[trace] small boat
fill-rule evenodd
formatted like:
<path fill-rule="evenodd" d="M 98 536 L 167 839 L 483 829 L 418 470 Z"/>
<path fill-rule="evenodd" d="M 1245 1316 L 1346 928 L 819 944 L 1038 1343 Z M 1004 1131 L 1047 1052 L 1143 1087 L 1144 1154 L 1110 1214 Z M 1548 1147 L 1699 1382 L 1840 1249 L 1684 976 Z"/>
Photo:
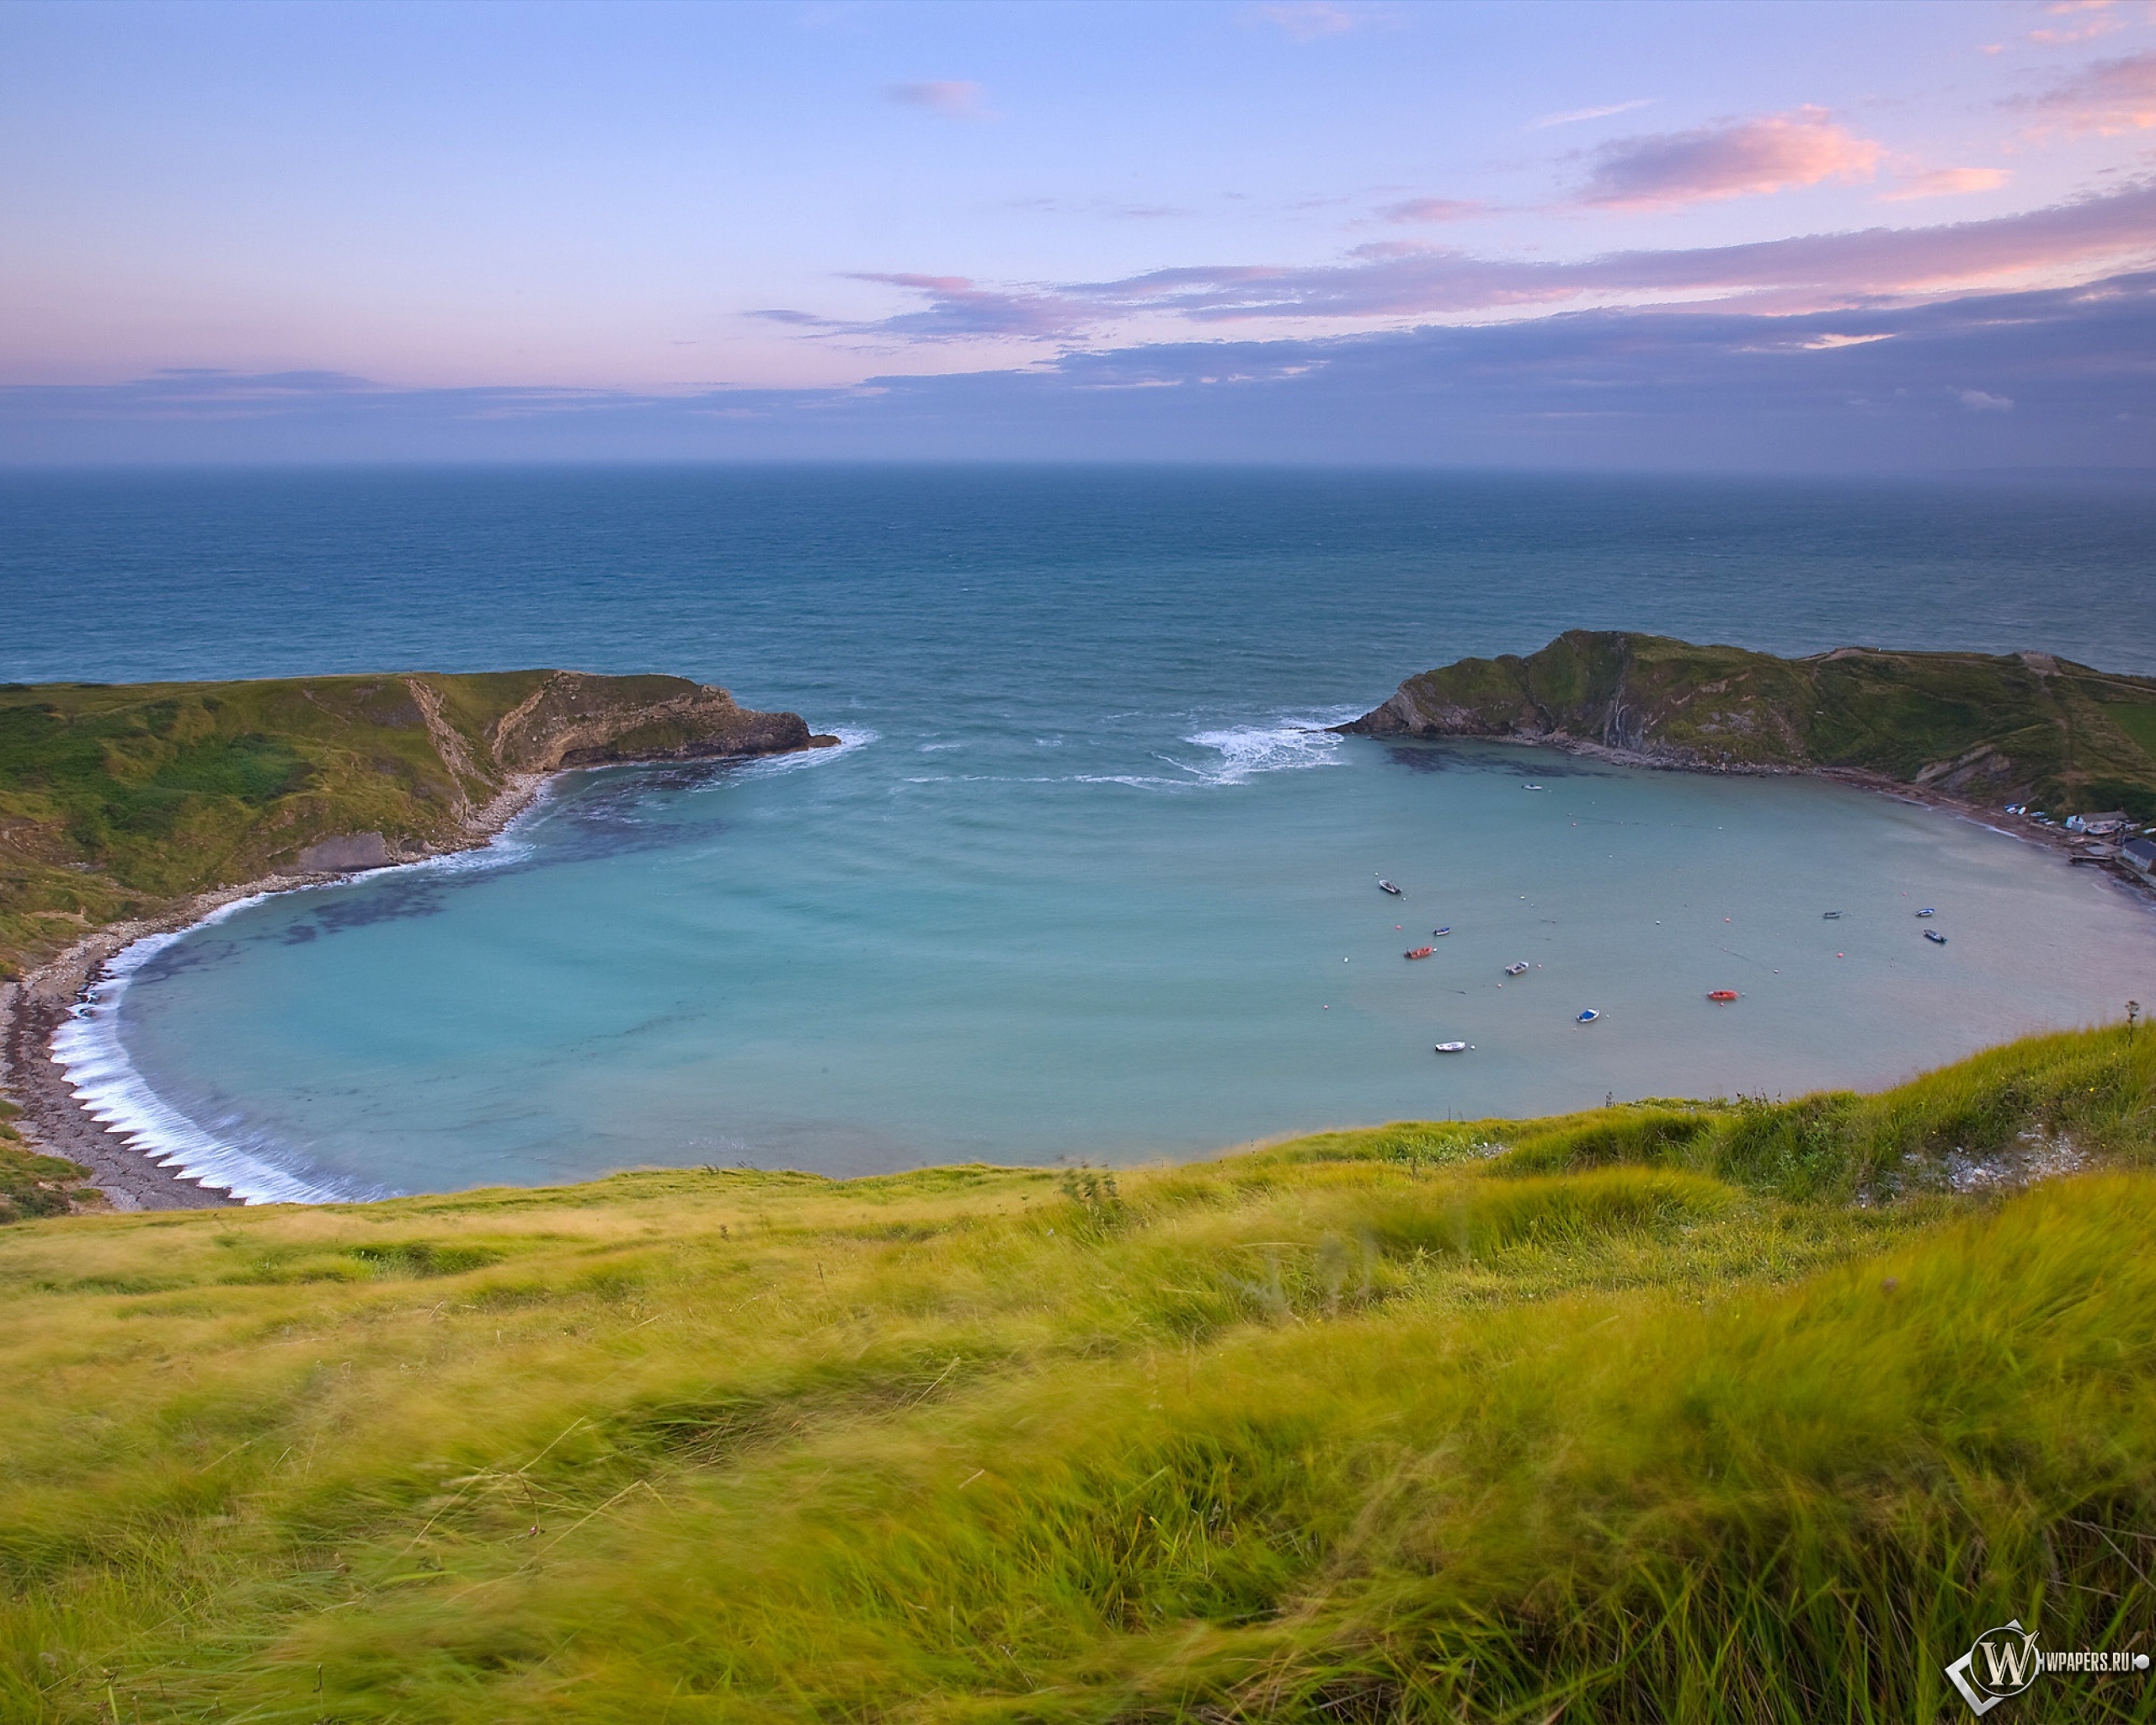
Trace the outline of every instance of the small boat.
<path fill-rule="evenodd" d="M 1576 1022 L 1582 1024 L 1590 1023 L 1598 1020 L 1600 1015 L 1598 1010 L 1592 1008 L 1582 1010 L 1577 1016 Z"/>
<path fill-rule="evenodd" d="M 1915 914 L 1919 918 L 1929 918 L 1935 916 L 1935 911 L 1934 907 L 1924 907 L 1917 911 Z"/>
<path fill-rule="evenodd" d="M 1432 931 L 1433 937 L 1439 937 L 1449 936 L 1452 931 L 1451 927 L 1449 925 L 1435 928 Z"/>
<path fill-rule="evenodd" d="M 1947 943 L 1947 937 L 1935 929 L 1928 928 L 1923 932 L 1925 938 L 1929 941 L 1942 946 Z"/>
<path fill-rule="evenodd" d="M 1404 953 L 1403 957 L 1410 960 L 1417 960 L 1426 959 L 1433 955 L 1433 948 L 1427 944 L 1419 948 L 1409 950 Z"/>
<path fill-rule="evenodd" d="M 1388 879 L 1380 878 L 1377 881 L 1378 889 L 1389 895 L 1395 896 L 1404 896 L 1401 889 Z"/>
<path fill-rule="evenodd" d="M 1706 997 L 1710 1001 L 1723 1003 L 1734 1002 L 1740 997 L 1737 991 L 1726 989 L 1719 989 L 1709 991 Z"/>
<path fill-rule="evenodd" d="M 1529 782 L 1524 785 L 1524 789 L 1532 792 L 1543 792 L 1546 788 L 1539 783 Z"/>
<path fill-rule="evenodd" d="M 1455 1054 L 1469 1050 L 1471 1045 L 1461 1041 L 1447 1041 L 1434 1044 L 1433 1052 L 1440 1054 Z"/>
<path fill-rule="evenodd" d="M 1829 911 L 1822 914 L 1822 920 L 1840 920 L 1843 916 L 1843 912 L 1839 911 Z"/>
<path fill-rule="evenodd" d="M 1520 961 L 1504 967 L 1504 974 L 1513 977 L 1525 974 L 1529 967 L 1526 962 Z"/>

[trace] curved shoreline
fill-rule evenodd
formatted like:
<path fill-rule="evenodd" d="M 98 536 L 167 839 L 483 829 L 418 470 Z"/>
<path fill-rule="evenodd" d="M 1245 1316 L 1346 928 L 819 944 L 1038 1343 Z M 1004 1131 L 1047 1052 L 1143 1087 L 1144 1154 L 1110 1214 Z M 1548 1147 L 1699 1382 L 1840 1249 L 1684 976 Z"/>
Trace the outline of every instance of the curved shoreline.
<path fill-rule="evenodd" d="M 364 875 L 421 867 L 494 846 L 563 773 L 591 770 L 568 766 L 550 773 L 521 775 L 468 820 L 466 842 L 443 845 L 379 868 L 280 873 L 199 894 L 157 916 L 116 923 L 88 935 L 16 984 L 0 985 L 0 1083 L 24 1108 L 16 1124 L 32 1148 L 83 1164 L 115 1208 L 125 1211 L 235 1206 L 250 1202 L 345 1202 L 264 1163 L 258 1183 L 242 1172 L 227 1184 L 217 1177 L 249 1157 L 176 1114 L 157 1146 L 142 1127 L 127 1124 L 165 1107 L 128 1068 L 119 1075 L 118 1092 L 141 1088 L 148 1101 L 115 1108 L 106 1097 L 86 1097 L 84 1049 L 64 1059 L 58 1046 L 93 996 L 117 980 L 115 962 L 147 940 L 183 934 L 266 896 L 346 883 Z M 1817 777 L 1942 812 L 2080 861 L 2079 849 L 2068 835 L 1954 797 L 1859 771 L 1812 767 L 1720 768 L 1675 762 L 1572 738 L 1545 735 L 1428 740 L 1545 747 L 1627 766 L 1723 776 Z M 2152 910 L 2156 908 L 2156 890 L 2115 865 L 2099 871 Z M 200 1135 L 209 1153 L 195 1159 L 170 1142 L 189 1133 Z"/>
<path fill-rule="evenodd" d="M 16 982 L 0 986 L 0 1084 L 22 1107 L 15 1124 L 31 1149 L 89 1167 L 93 1182 L 116 1209 L 125 1211 L 237 1206 L 249 1201 L 222 1186 L 176 1167 L 177 1152 L 145 1148 L 136 1133 L 100 1119 L 84 1101 L 56 1050 L 56 1041 L 94 991 L 109 980 L 114 960 L 143 941 L 162 935 L 178 936 L 257 898 L 348 882 L 362 870 L 322 870 L 280 873 L 196 894 L 155 916 L 120 921 L 93 932 Z M 488 848 L 537 802 L 558 773 L 512 773 L 502 790 L 467 819 L 462 842 L 439 845 L 388 867 L 408 867 Z"/>

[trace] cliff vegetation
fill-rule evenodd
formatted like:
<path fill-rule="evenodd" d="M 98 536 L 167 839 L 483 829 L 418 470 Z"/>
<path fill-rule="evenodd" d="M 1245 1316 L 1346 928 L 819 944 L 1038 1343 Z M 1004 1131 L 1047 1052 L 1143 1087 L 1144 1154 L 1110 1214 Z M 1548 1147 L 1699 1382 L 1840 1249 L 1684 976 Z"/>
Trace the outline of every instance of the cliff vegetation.
<path fill-rule="evenodd" d="M 798 716 L 743 710 L 724 691 L 668 676 L 601 677 L 549 670 L 462 676 L 414 675 L 130 686 L 54 685 L 0 687 L 0 976 L 111 921 L 158 913 L 192 893 L 270 874 L 379 863 L 468 843 L 488 830 L 490 805 L 523 776 L 610 761 L 769 753 L 816 742 Z"/>
<path fill-rule="evenodd" d="M 1367 734 L 1483 737 L 1593 745 L 1662 765 L 1710 770 L 1846 769 L 1983 803 L 2031 804 L 2057 816 L 2118 809 L 2142 820 L 2156 820 L 2156 680 L 2103 672 L 2043 654 L 1901 653 L 1849 647 L 1801 660 L 1632 633 L 1571 631 L 1529 656 L 1469 659 L 1408 679 L 1385 704 L 1344 729 Z"/>
<path fill-rule="evenodd" d="M 566 1190 L 488 1192 L 340 1207 L 53 1218 L 0 1230 L 0 1715 L 22 1721 L 655 1722 L 1912 1720 L 1959 1714 L 1941 1668 L 2009 1617 L 2035 1626 L 2046 1649 L 2147 1649 L 2156 1596 L 2156 1038 L 2121 1027 L 2016 1044 L 1880 1095 L 1621 1106 L 1552 1120 L 1401 1124 L 1305 1139 L 1217 1162 L 1144 1171 L 947 1168 L 848 1183 L 742 1170 L 636 1173 Z M 2146 1719 L 2152 1679 L 2053 1673 L 2013 1704 L 2016 1719 Z M 2020 1173 L 2080 1171 L 2016 1191 Z"/>

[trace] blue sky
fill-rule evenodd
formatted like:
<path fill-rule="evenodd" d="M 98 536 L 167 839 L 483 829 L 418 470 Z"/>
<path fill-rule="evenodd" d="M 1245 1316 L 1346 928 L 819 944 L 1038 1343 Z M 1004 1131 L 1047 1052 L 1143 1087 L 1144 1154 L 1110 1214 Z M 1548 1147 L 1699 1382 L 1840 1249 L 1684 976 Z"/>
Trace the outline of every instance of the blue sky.
<path fill-rule="evenodd" d="M 1956 4 L 0 4 L 0 461 L 1009 454 L 1454 461 L 1502 445 L 1517 463 L 1832 465 L 1862 446 L 1892 465 L 2156 462 L 2144 270 L 2156 264 L 2156 7 L 2148 0 L 1975 0 Z"/>

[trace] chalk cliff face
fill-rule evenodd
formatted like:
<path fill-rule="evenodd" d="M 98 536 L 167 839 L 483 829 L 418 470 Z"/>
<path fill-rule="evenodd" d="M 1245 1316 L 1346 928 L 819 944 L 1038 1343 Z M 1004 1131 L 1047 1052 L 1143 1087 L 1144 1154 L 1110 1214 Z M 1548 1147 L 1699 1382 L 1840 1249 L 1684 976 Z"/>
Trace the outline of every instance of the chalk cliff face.
<path fill-rule="evenodd" d="M 420 674 L 143 686 L 50 685 L 0 689 L 0 975 L 105 923 L 159 914 L 187 894 L 275 875 L 375 867 L 473 843 L 496 829 L 548 771 L 633 760 L 675 761 L 766 755 L 827 745 L 796 714 L 746 710 L 723 689 L 667 676 L 606 676 L 543 670 L 468 675 Z"/>
<path fill-rule="evenodd" d="M 1467 660 L 1407 679 L 1387 702 L 1341 729 L 1369 735 L 1504 739 L 1595 751 L 1645 763 L 1694 770 L 1759 772 L 1831 767 L 1856 770 L 1978 800 L 2037 801 L 2055 814 L 2116 807 L 2156 820 L 2156 681 L 2104 673 L 2046 654 L 1912 654 L 1846 648 L 1800 660 L 1632 633 L 1572 631 L 1531 655 Z"/>

